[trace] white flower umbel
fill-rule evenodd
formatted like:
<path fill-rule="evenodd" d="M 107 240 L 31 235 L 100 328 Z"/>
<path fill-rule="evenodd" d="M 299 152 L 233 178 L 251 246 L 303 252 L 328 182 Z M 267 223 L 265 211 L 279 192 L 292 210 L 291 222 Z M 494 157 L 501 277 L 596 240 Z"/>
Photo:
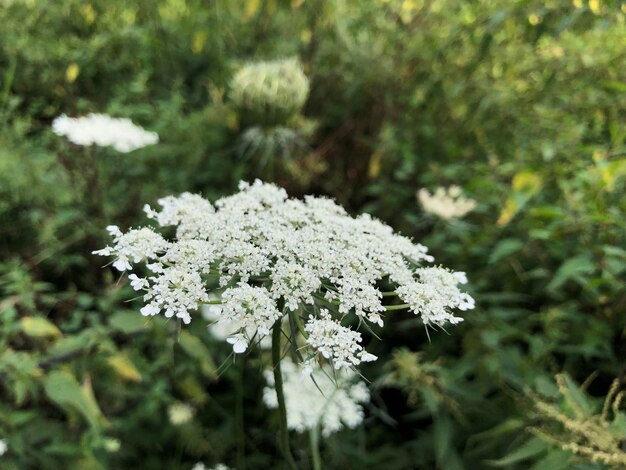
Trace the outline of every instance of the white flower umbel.
<path fill-rule="evenodd" d="M 156 259 L 158 253 L 165 251 L 169 244 L 163 237 L 149 228 L 133 229 L 124 234 L 120 230 L 116 225 L 107 226 L 107 230 L 113 238 L 114 247 L 106 247 L 103 249 L 94 251 L 93 254 L 105 256 L 116 256 L 113 266 L 119 271 L 132 270 L 130 262 L 137 263 L 145 260 Z"/>
<path fill-rule="evenodd" d="M 326 366 L 322 369 L 305 372 L 288 358 L 281 362 L 288 428 L 300 432 L 304 432 L 308 430 L 314 430 L 319 427 L 324 438 L 344 428 L 355 428 L 363 421 L 364 413 L 361 404 L 369 401 L 369 392 L 363 380 L 357 380 L 356 374 L 349 370 L 335 373 Z M 265 377 L 268 385 L 264 390 L 264 401 L 269 408 L 278 408 L 276 391 L 274 389 L 274 379 L 272 371 L 265 371 Z"/>
<path fill-rule="evenodd" d="M 145 207 L 146 214 L 159 225 L 175 227 L 175 236 L 168 241 L 149 228 L 134 229 L 124 234 L 116 227 L 109 228 L 115 243 L 96 254 L 115 257 L 114 267 L 129 271 L 135 263 L 144 263 L 151 274 L 147 276 L 129 275 L 132 287 L 143 292 L 147 305 L 140 310 L 145 315 L 164 314 L 188 322 L 202 303 L 220 304 L 212 321 L 230 330 L 226 338 L 237 354 L 246 351 L 252 344 L 266 336 L 281 317 L 286 318 L 283 329 L 298 345 L 307 359 L 321 356 L 336 368 L 350 368 L 377 358 L 365 351 L 361 335 L 352 325 L 367 329 L 384 324 L 392 310 L 412 310 L 428 326 L 440 326 L 462 320 L 453 311 L 474 308 L 473 299 L 457 287 L 467 280 L 464 273 L 455 273 L 442 267 L 426 267 L 433 260 L 425 247 L 393 232 L 390 227 L 366 214 L 353 218 L 331 199 L 308 196 L 303 200 L 289 199 L 282 188 L 257 181 L 252 184 L 240 183 L 240 192 L 211 203 L 197 195 L 185 193 L 178 197 L 171 196 L 158 200 L 161 210 Z"/>
<path fill-rule="evenodd" d="M 213 337 L 219 340 L 226 341 L 230 338 L 242 338 L 246 345 L 254 338 L 255 343 L 258 341 L 260 348 L 266 350 L 271 349 L 271 338 L 269 335 L 265 336 L 260 336 L 257 329 L 253 327 L 246 328 L 242 323 L 235 321 L 226 321 L 222 315 L 222 306 L 217 304 L 206 304 L 201 307 L 202 318 L 208 322 L 208 330 Z M 214 294 L 209 294 L 210 301 L 214 301 L 219 298 Z"/>
<path fill-rule="evenodd" d="M 0 456 L 4 455 L 7 452 L 8 448 L 7 443 L 6 445 L 6 440 L 2 439 L 0 439 Z"/>
<path fill-rule="evenodd" d="M 244 283 L 239 283 L 238 286 L 226 290 L 222 296 L 223 308 L 220 317 L 220 322 L 234 323 L 242 327 L 240 331 L 226 341 L 233 344 L 233 348 L 236 353 L 242 353 L 247 349 L 250 339 L 250 332 L 256 332 L 262 337 L 269 335 L 271 328 L 277 319 L 281 318 L 282 313 L 276 308 L 276 304 L 265 287 L 254 287 Z"/>
<path fill-rule="evenodd" d="M 168 416 L 171 424 L 176 426 L 180 426 L 185 424 L 192 420 L 194 413 L 194 409 L 189 405 L 181 402 L 177 402 L 169 406 L 168 411 Z"/>
<path fill-rule="evenodd" d="M 435 190 L 432 194 L 425 188 L 420 189 L 417 193 L 417 197 L 425 211 L 446 220 L 454 218 L 461 218 L 473 210 L 476 206 L 476 201 L 463 197 L 461 188 L 453 185 L 448 188 L 440 187 Z"/>
<path fill-rule="evenodd" d="M 464 319 L 454 316 L 451 312 L 455 309 L 463 311 L 469 310 L 475 307 L 474 299 L 467 294 L 460 291 L 457 285 L 467 283 L 466 273 L 460 272 L 454 273 L 442 268 L 432 267 L 416 269 L 418 280 L 410 284 L 400 286 L 397 291 L 399 297 L 408 303 L 412 311 L 420 313 L 425 324 L 431 324 L 441 326 L 447 323 L 457 324 Z"/>
<path fill-rule="evenodd" d="M 169 267 L 156 274 L 145 279 L 137 278 L 132 279 L 133 283 L 146 291 L 143 297 L 144 301 L 149 302 L 140 310 L 143 316 L 154 316 L 162 311 L 167 318 L 174 317 L 179 318 L 187 325 L 191 320 L 190 311 L 197 310 L 202 303 L 209 302 L 209 297 L 199 273 L 175 267 Z"/>
<path fill-rule="evenodd" d="M 77 145 L 84 146 L 96 145 L 102 147 L 112 147 L 117 151 L 124 153 L 130 152 L 146 146 L 158 143 L 158 135 L 154 132 L 147 131 L 133 123 L 129 118 L 113 118 L 105 114 L 97 114 L 91 113 L 84 117 L 70 118 L 64 114 L 54 119 L 52 126 L 53 132 L 60 136 L 65 136 L 68 140 Z"/>
<path fill-rule="evenodd" d="M 361 340 L 361 334 L 349 328 L 342 326 L 339 322 L 332 319 L 328 310 L 322 309 L 319 318 L 311 317 L 305 326 L 305 330 L 308 334 L 307 343 L 311 346 L 325 358 L 331 360 L 335 368 L 349 367 L 357 365 L 361 362 L 375 361 L 377 357 L 364 351 L 360 344 Z"/>

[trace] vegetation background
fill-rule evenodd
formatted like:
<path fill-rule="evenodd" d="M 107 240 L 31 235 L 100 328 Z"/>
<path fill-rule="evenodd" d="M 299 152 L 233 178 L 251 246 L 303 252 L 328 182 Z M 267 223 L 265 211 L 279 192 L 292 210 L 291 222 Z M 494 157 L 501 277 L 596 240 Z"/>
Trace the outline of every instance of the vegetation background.
<path fill-rule="evenodd" d="M 218 375 L 230 347 L 210 337 L 203 320 L 181 330 L 176 323 L 142 318 L 127 282 L 89 253 L 107 244 L 106 225 L 116 223 L 126 228 L 144 223 L 143 204 L 179 191 L 199 192 L 211 199 L 234 191 L 238 180 L 260 177 L 286 187 L 293 197 L 310 193 L 333 196 L 352 213 L 367 211 L 427 246 L 440 263 L 467 272 L 477 307 L 460 326 L 427 336 L 423 326 L 405 311 L 388 323 L 384 342 L 373 341 L 368 349 L 382 359 L 363 369 L 374 394 L 363 426 L 323 442 L 325 468 L 576 469 L 624 468 L 626 457 L 626 325 L 626 3 L 616 0 L 375 0 L 350 2 L 346 0 L 0 0 L 0 434 L 9 449 L 0 459 L 1 469 L 190 468 L 197 462 L 243 468 L 280 468 L 275 446 L 276 416 L 262 405 L 261 357 L 250 357 Z M 312 85 L 304 111 L 285 124 L 291 139 L 272 139 L 273 126 L 250 120 L 233 106 L 228 85 L 238 69 L 250 61 L 298 56 Z M 160 134 L 161 143 L 129 154 L 76 147 L 51 133 L 51 119 L 63 113 L 75 116 L 99 111 L 130 119 Z M 465 219 L 442 220 L 424 212 L 415 198 L 417 189 L 459 184 L 479 205 Z M 168 409 L 181 402 L 196 410 L 192 420 L 178 427 L 168 418 Z M 299 465 L 309 469 L 306 436 L 293 435 Z M 253 125 L 262 130 L 259 136 L 242 147 L 242 136 Z"/>

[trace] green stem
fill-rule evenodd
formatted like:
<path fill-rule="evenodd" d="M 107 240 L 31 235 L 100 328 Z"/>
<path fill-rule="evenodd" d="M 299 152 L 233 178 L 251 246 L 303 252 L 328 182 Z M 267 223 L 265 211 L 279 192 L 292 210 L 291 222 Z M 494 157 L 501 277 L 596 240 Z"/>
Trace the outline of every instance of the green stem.
<path fill-rule="evenodd" d="M 399 310 L 403 310 L 408 308 L 411 306 L 408 304 L 398 304 L 400 305 L 396 305 L 386 306 L 385 309 L 386 311 Z"/>
<path fill-rule="evenodd" d="M 281 370 L 280 366 L 281 354 L 281 349 L 280 345 L 281 339 L 281 319 L 278 319 L 272 329 L 272 351 L 273 373 L 280 417 L 279 442 L 279 446 L 284 459 L 292 470 L 298 470 L 290 449 L 289 436 L 287 425 L 287 418 Z"/>
<path fill-rule="evenodd" d="M 17 65 L 17 57 L 12 57 L 9 61 L 9 66 L 4 75 L 3 86 L 1 92 L 0 99 L 0 103 L 5 104 L 8 100 L 8 99 L 15 76 L 16 69 Z"/>
<path fill-rule="evenodd" d="M 246 465 L 245 458 L 245 433 L 244 410 L 244 385 L 245 365 L 242 361 L 238 366 L 236 385 L 236 409 L 237 443 L 237 469 L 245 470 Z"/>
<path fill-rule="evenodd" d="M 319 426 L 317 426 L 309 431 L 309 436 L 311 451 L 312 456 L 313 470 L 322 470 L 321 459 L 319 445 Z"/>
<path fill-rule="evenodd" d="M 298 330 L 302 336 L 306 339 L 308 339 L 309 335 L 304 328 L 301 317 L 300 316 L 298 311 L 294 312 L 292 312 L 292 317 L 296 325 Z"/>

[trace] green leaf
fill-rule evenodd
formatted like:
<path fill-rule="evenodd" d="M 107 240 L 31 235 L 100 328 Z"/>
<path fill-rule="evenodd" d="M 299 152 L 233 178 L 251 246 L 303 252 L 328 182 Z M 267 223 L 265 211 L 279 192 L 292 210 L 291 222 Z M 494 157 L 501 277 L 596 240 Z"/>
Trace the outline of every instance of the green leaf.
<path fill-rule="evenodd" d="M 114 314 L 109 321 L 110 326 L 119 331 L 126 334 L 131 334 L 146 329 L 147 325 L 147 319 L 136 312 L 126 311 L 121 311 Z"/>
<path fill-rule="evenodd" d="M 77 412 L 85 418 L 92 428 L 99 429 L 104 425 L 108 424 L 97 404 L 94 399 L 92 390 L 89 382 L 86 382 L 82 387 L 71 373 L 66 371 L 53 371 L 44 380 L 44 388 L 48 398 L 66 411 Z"/>
<path fill-rule="evenodd" d="M 216 367 L 212 357 L 206 345 L 197 337 L 192 335 L 186 331 L 182 331 L 179 337 L 179 344 L 184 351 L 190 356 L 199 362 L 203 372 L 208 376 L 216 379 Z"/>
<path fill-rule="evenodd" d="M 613 432 L 618 435 L 622 439 L 626 439 L 626 413 L 620 412 L 615 415 L 615 417 L 608 428 Z"/>
<path fill-rule="evenodd" d="M 590 254 L 581 254 L 564 262 L 560 267 L 552 280 L 547 287 L 548 290 L 554 292 L 561 288 L 564 284 L 570 280 L 576 280 L 581 283 L 584 283 L 584 276 L 589 276 L 595 271 L 595 264 Z"/>
<path fill-rule="evenodd" d="M 501 241 L 497 245 L 492 252 L 489 258 L 489 263 L 495 263 L 519 251 L 523 248 L 524 244 L 521 240 L 509 238 Z"/>
<path fill-rule="evenodd" d="M 488 461 L 489 464 L 496 467 L 506 467 L 522 461 L 528 460 L 529 458 L 534 457 L 546 451 L 548 447 L 544 442 L 537 438 L 532 438 L 519 448 L 502 458 L 497 460 Z"/>
<path fill-rule="evenodd" d="M 88 348 L 93 345 L 99 343 L 99 334 L 92 329 L 87 329 L 76 335 L 66 336 L 55 343 L 52 347 L 47 350 L 50 355 L 58 355 L 70 353 L 70 352 Z"/>
<path fill-rule="evenodd" d="M 590 416 L 593 412 L 593 407 L 589 400 L 575 382 L 567 375 L 563 373 L 563 377 L 568 393 L 564 396 L 569 407 L 574 410 L 579 410 L 584 413 L 585 416 Z"/>
<path fill-rule="evenodd" d="M 61 331 L 50 321 L 42 317 L 32 317 L 23 317 L 20 322 L 22 331 L 28 336 L 36 338 L 57 337 L 61 336 Z"/>
<path fill-rule="evenodd" d="M 570 463 L 572 455 L 569 452 L 558 449 L 550 449 L 547 456 L 543 458 L 534 464 L 531 468 L 533 470 L 563 470 L 571 468 Z"/>
<path fill-rule="evenodd" d="M 433 430 L 433 441 L 435 453 L 437 461 L 440 465 L 444 462 L 447 455 L 451 450 L 452 445 L 451 441 L 453 431 L 450 420 L 444 416 L 445 417 L 437 417 L 434 423 Z"/>
<path fill-rule="evenodd" d="M 489 440 L 509 434 L 512 432 L 517 432 L 526 426 L 526 423 L 520 419 L 510 418 L 495 426 L 485 431 L 475 434 L 473 438 L 477 440 Z"/>

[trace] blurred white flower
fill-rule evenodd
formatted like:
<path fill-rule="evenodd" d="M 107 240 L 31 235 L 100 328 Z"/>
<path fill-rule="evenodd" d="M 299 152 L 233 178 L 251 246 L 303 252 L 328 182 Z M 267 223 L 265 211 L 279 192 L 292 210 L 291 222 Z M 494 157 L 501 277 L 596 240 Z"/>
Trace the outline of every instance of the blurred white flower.
<path fill-rule="evenodd" d="M 300 432 L 314 429 L 319 427 L 324 437 L 345 428 L 354 428 L 362 422 L 364 414 L 361 404 L 369 401 L 369 392 L 364 382 L 358 379 L 355 373 L 350 370 L 332 371 L 327 365 L 322 369 L 308 370 L 304 372 L 287 357 L 281 363 L 281 370 L 287 415 L 288 428 Z M 264 372 L 268 385 L 264 390 L 264 401 L 269 408 L 277 408 L 278 404 L 274 384 L 273 372 L 269 370 Z"/>
<path fill-rule="evenodd" d="M 103 147 L 109 146 L 120 152 L 126 153 L 150 145 L 158 143 L 158 135 L 154 132 L 147 131 L 133 123 L 129 118 L 113 118 L 105 114 L 99 114 L 91 113 L 84 117 L 70 118 L 64 114 L 54 119 L 52 126 L 53 132 L 60 136 L 65 136 L 68 140 L 77 145 L 86 146 L 95 145 Z"/>
<path fill-rule="evenodd" d="M 476 207 L 476 201 L 468 198 L 463 197 L 461 188 L 457 186 L 450 186 L 449 188 L 439 187 L 432 194 L 425 188 L 420 189 L 417 193 L 417 197 L 425 211 L 446 220 L 453 218 L 459 218 L 464 216 Z"/>
<path fill-rule="evenodd" d="M 194 413 L 194 409 L 189 405 L 181 402 L 177 402 L 169 406 L 168 410 L 168 414 L 171 424 L 177 426 L 185 424 L 190 421 L 193 417 Z"/>
<path fill-rule="evenodd" d="M 117 439 L 111 438 L 105 438 L 104 441 L 104 449 L 108 452 L 113 453 L 118 452 L 121 446 L 121 442 Z"/>
<path fill-rule="evenodd" d="M 4 455 L 8 449 L 8 447 L 5 439 L 0 439 L 0 456 Z"/>
<path fill-rule="evenodd" d="M 192 468 L 192 470 L 229 470 L 231 469 L 227 466 L 221 463 L 219 463 L 214 466 L 210 468 L 206 467 L 203 462 L 197 462 Z"/>

